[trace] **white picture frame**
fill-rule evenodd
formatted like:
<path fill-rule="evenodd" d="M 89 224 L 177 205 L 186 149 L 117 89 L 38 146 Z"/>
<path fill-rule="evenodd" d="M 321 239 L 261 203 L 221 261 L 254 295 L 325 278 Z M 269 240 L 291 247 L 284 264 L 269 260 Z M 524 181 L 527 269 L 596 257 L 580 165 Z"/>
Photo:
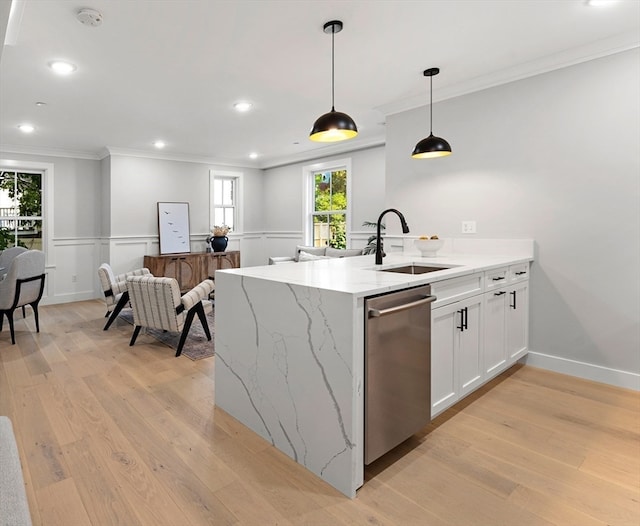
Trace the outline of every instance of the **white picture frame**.
<path fill-rule="evenodd" d="M 189 203 L 183 202 L 158 202 L 158 222 L 160 254 L 191 253 L 190 242 L 189 211 Z"/>

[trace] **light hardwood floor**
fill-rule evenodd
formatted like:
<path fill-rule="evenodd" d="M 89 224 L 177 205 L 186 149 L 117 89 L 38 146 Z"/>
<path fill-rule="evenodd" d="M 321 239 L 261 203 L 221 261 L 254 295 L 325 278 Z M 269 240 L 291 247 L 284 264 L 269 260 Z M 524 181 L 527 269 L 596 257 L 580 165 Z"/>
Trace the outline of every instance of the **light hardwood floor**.
<path fill-rule="evenodd" d="M 11 345 L 7 325 L 0 334 L 0 413 L 12 418 L 23 464 L 27 492 L 34 525 L 154 525 L 183 526 L 220 525 L 488 525 L 640 525 L 640 394 L 528 367 L 515 367 L 434 421 L 429 427 L 366 469 L 366 482 L 354 500 L 347 499 L 214 406 L 214 358 L 193 362 L 186 357 L 174 358 L 172 351 L 143 333 L 134 347 L 127 346 L 133 328 L 120 320 L 107 332 L 102 331 L 104 307 L 99 301 L 41 307 L 41 333 L 35 334 L 32 313 L 16 321 L 17 345 Z"/>

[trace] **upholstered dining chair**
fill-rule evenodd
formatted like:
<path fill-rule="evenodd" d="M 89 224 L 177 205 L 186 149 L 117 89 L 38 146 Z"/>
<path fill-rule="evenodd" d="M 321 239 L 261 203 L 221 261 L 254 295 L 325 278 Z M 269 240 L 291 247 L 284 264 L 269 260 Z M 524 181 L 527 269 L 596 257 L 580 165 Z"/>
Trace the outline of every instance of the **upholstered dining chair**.
<path fill-rule="evenodd" d="M 173 278 L 145 276 L 136 276 L 127 278 L 127 287 L 133 312 L 133 319 L 135 328 L 129 346 L 133 346 L 142 327 L 152 328 L 174 332 L 181 332 L 180 338 L 175 357 L 180 356 L 194 317 L 198 316 L 208 340 L 212 339 L 205 315 L 213 310 L 212 302 L 207 299 L 215 287 L 214 281 L 208 279 L 203 281 L 191 290 L 181 296 L 178 281 Z"/>
<path fill-rule="evenodd" d="M 43 294 L 45 279 L 45 257 L 43 252 L 38 250 L 26 250 L 16 256 L 11 262 L 5 277 L 0 283 L 0 332 L 2 327 L 4 316 L 8 318 L 12 344 L 15 344 L 15 335 L 13 317 L 14 310 L 19 307 L 23 307 L 24 316 L 24 306 L 31 305 L 34 312 L 36 331 L 39 332 L 39 325 L 38 306 Z"/>
<path fill-rule="evenodd" d="M 110 265 L 106 263 L 102 263 L 98 270 L 98 274 L 104 295 L 104 299 L 107 309 L 105 316 L 109 318 L 103 330 L 106 331 L 117 317 L 122 309 L 129 301 L 129 296 L 127 292 L 127 278 L 131 276 L 140 276 L 151 275 L 149 269 L 143 268 L 121 274 L 115 275 Z"/>
<path fill-rule="evenodd" d="M 2 280 L 6 274 L 10 265 L 11 261 L 19 254 L 24 252 L 28 249 L 20 246 L 15 246 L 3 250 L 0 254 L 0 280 Z"/>

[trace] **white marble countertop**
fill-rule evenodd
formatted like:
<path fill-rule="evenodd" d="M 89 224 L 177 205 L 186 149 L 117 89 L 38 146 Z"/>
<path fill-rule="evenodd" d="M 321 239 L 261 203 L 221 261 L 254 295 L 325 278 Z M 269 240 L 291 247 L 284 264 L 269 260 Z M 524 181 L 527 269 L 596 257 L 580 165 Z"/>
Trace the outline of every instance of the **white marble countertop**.
<path fill-rule="evenodd" d="M 430 283 L 505 266 L 533 261 L 533 254 L 522 253 L 509 255 L 465 254 L 457 253 L 439 254 L 435 257 L 424 257 L 399 253 L 390 253 L 384 259 L 382 265 L 375 266 L 375 256 L 371 255 L 342 258 L 334 258 L 295 263 L 250 267 L 216 271 L 250 277 L 351 294 L 355 297 L 362 297 Z M 442 270 L 416 275 L 380 271 L 384 269 L 409 264 L 449 267 Z"/>

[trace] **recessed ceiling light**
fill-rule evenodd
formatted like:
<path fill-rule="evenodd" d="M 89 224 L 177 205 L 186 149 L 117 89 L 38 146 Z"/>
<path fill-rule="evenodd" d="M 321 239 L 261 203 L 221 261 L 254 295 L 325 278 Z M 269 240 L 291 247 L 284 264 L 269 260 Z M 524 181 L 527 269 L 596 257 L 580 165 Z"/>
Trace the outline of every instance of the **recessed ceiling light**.
<path fill-rule="evenodd" d="M 160 140 L 156 140 L 155 142 L 154 140 L 153 146 L 158 149 L 161 149 L 165 147 L 166 145 L 166 143 L 164 141 Z"/>
<path fill-rule="evenodd" d="M 35 127 L 34 126 L 30 124 L 25 123 L 23 124 L 18 125 L 18 129 L 24 133 L 32 133 L 35 129 Z"/>
<path fill-rule="evenodd" d="M 238 101 L 240 102 L 236 102 L 233 106 L 236 111 L 241 112 L 245 112 L 249 111 L 252 107 L 252 103 L 244 101 Z"/>
<path fill-rule="evenodd" d="M 62 61 L 54 61 L 49 64 L 49 67 L 56 73 L 62 75 L 67 75 L 73 72 L 77 69 L 76 65 L 68 62 Z"/>
<path fill-rule="evenodd" d="M 38 107 L 46 106 L 48 104 L 45 102 L 39 101 L 34 104 Z"/>
<path fill-rule="evenodd" d="M 252 159 L 257 159 L 258 157 L 258 153 L 254 152 L 253 152 L 249 154 L 249 157 Z"/>
<path fill-rule="evenodd" d="M 586 5 L 592 7 L 607 7 L 615 3 L 616 3 L 617 0 L 586 0 Z"/>

